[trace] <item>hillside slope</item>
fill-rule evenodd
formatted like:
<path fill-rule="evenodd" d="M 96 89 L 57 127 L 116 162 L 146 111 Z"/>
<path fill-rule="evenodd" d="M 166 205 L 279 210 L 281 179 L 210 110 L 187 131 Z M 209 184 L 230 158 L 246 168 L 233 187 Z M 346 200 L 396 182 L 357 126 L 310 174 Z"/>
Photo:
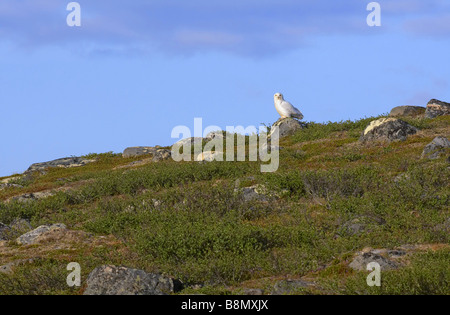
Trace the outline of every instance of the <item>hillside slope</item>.
<path fill-rule="evenodd" d="M 180 280 L 184 288 L 178 293 L 243 294 L 450 294 L 448 263 L 450 259 L 449 234 L 450 223 L 449 200 L 450 169 L 447 150 L 436 159 L 420 158 L 424 147 L 436 137 L 450 135 L 450 115 L 433 118 L 401 118 L 420 130 L 403 141 L 383 142 L 361 142 L 360 135 L 374 118 L 325 124 L 309 123 L 308 127 L 280 140 L 280 167 L 276 173 L 260 173 L 260 162 L 176 162 L 170 159 L 155 161 L 151 155 L 126 158 L 114 153 L 92 154 L 82 158 L 95 161 L 78 167 L 45 169 L 0 179 L 4 183 L 0 193 L 0 221 L 3 225 L 3 239 L 0 243 L 0 264 L 6 272 L 0 272 L 0 294 L 82 294 L 86 288 L 86 279 L 90 272 L 100 265 L 124 266 L 167 275 Z M 17 244 L 16 237 L 40 225 L 62 223 L 68 228 L 52 230 L 30 244 Z M 382 267 L 382 287 L 369 287 L 366 283 L 365 261 L 378 261 Z M 71 262 L 79 262 L 82 273 L 82 287 L 72 289 L 66 285 L 67 264 Z"/>

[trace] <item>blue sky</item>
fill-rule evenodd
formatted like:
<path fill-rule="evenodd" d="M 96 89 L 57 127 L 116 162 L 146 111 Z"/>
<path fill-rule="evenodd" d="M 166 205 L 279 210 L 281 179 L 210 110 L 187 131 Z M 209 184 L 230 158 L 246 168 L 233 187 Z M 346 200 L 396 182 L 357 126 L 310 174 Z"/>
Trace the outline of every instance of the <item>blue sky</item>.
<path fill-rule="evenodd" d="M 176 125 L 185 125 L 193 129 L 194 117 L 203 117 L 203 125 L 257 126 L 274 122 L 278 117 L 273 105 L 273 93 L 280 92 L 302 111 L 308 121 L 338 121 L 382 114 L 399 105 L 425 105 L 432 98 L 450 101 L 450 0 L 380 0 L 382 27 L 369 27 L 366 22 L 368 0 L 227 0 L 138 0 L 128 1 L 110 0 L 80 1 L 82 27 L 67 27 L 67 0 L 0 0 L 0 177 L 24 171 L 30 164 L 68 156 L 111 151 L 118 152 L 129 146 L 150 145 L 170 145 L 176 141 L 169 136 Z"/>

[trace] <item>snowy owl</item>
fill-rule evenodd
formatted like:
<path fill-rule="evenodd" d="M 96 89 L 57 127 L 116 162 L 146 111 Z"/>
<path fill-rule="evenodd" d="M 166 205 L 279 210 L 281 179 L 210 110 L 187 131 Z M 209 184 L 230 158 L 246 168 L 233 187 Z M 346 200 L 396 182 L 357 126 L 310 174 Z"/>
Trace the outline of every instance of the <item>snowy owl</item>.
<path fill-rule="evenodd" d="M 275 107 L 281 118 L 285 118 L 292 117 L 300 119 L 300 120 L 303 119 L 303 114 L 296 108 L 291 104 L 289 102 L 285 101 L 282 94 L 277 92 L 274 96 L 274 101 Z"/>

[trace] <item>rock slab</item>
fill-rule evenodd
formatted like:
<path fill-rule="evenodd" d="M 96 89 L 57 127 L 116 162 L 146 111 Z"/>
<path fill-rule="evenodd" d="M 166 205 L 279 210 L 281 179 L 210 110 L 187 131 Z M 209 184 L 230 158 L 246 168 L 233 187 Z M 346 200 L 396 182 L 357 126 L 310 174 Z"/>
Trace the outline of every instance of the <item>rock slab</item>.
<path fill-rule="evenodd" d="M 119 267 L 111 265 L 106 265 L 95 268 L 89 275 L 87 281 L 87 287 L 83 295 L 162 295 L 176 292 L 181 289 L 181 282 L 159 274 L 148 273 L 142 270 L 134 269 L 123 267 Z"/>

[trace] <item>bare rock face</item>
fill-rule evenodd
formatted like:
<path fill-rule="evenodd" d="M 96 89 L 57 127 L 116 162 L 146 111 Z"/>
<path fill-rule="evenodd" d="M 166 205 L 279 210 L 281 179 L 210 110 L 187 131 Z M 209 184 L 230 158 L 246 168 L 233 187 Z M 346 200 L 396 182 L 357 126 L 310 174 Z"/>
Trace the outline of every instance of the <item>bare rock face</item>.
<path fill-rule="evenodd" d="M 446 138 L 442 136 L 438 136 L 440 137 L 437 137 L 430 143 L 426 146 L 425 147 L 422 153 L 421 158 L 436 159 L 440 156 L 450 151 L 450 141 Z"/>
<path fill-rule="evenodd" d="M 297 131 L 302 129 L 304 128 L 303 124 L 299 121 L 295 119 L 291 118 L 281 118 L 275 122 L 271 127 L 270 136 L 272 136 L 276 127 L 280 128 L 279 129 L 279 138 L 281 138 L 292 135 Z"/>
<path fill-rule="evenodd" d="M 412 117 L 423 116 L 425 113 L 426 109 L 425 107 L 417 106 L 397 106 L 392 109 L 389 115 L 391 117 Z"/>
<path fill-rule="evenodd" d="M 444 115 L 449 115 L 450 113 L 450 103 L 443 102 L 435 99 L 433 99 L 428 102 L 426 109 L 425 116 L 427 118 L 433 118 Z"/>
<path fill-rule="evenodd" d="M 371 122 L 367 128 L 364 131 L 359 140 L 363 142 L 374 141 L 402 141 L 406 140 L 407 136 L 415 134 L 418 130 L 418 129 L 399 119 L 393 118 L 382 118 Z"/>
<path fill-rule="evenodd" d="M 87 281 L 87 287 L 83 295 L 163 295 L 179 291 L 181 288 L 181 282 L 158 274 L 147 273 L 142 270 L 134 269 L 123 267 L 119 267 L 111 265 L 106 265 L 95 268 L 89 275 Z"/>
<path fill-rule="evenodd" d="M 47 162 L 37 163 L 32 164 L 27 170 L 25 173 L 30 173 L 36 171 L 43 171 L 48 168 L 55 167 L 61 167 L 65 168 L 82 166 L 96 161 L 95 159 L 89 160 L 91 159 L 86 159 L 79 157 L 69 157 L 67 158 L 63 158 Z"/>

